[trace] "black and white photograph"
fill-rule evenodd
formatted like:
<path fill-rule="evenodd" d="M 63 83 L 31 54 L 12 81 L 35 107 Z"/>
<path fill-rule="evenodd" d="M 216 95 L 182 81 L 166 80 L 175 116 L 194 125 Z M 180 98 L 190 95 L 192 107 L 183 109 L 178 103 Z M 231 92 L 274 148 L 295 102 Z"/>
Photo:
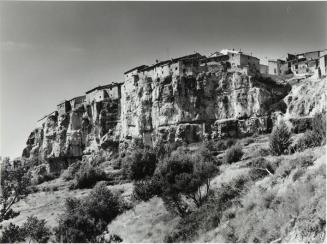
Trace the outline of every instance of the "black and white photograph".
<path fill-rule="evenodd" d="M 326 171 L 327 1 L 0 1 L 0 243 L 326 243 Z"/>

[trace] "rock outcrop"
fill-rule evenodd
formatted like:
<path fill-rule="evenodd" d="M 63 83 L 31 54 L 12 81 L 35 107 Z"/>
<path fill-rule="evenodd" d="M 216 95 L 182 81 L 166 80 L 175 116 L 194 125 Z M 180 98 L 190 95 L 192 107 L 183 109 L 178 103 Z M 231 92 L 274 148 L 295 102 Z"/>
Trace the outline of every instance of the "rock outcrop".
<path fill-rule="evenodd" d="M 83 96 L 61 103 L 58 107 L 57 111 L 44 118 L 39 128 L 35 129 L 30 135 L 23 153 L 23 157 L 38 157 L 48 161 L 67 160 L 97 151 L 101 149 L 110 151 L 119 150 L 119 145 L 128 143 L 133 138 L 143 139 L 144 144 L 152 146 L 159 142 L 170 142 L 177 141 L 189 143 L 211 138 L 239 137 L 257 132 L 269 132 L 272 126 L 271 113 L 280 108 L 281 103 L 286 106 L 282 99 L 288 94 L 291 88 L 289 85 L 258 77 L 252 77 L 236 71 L 228 72 L 223 68 L 219 69 L 209 69 L 205 67 L 193 66 L 191 72 L 173 72 L 178 69 L 172 64 L 169 72 L 137 72 L 131 76 L 125 75 L 125 82 L 96 88 L 89 91 Z"/>
<path fill-rule="evenodd" d="M 292 86 L 292 90 L 284 99 L 287 106 L 286 116 L 291 118 L 300 116 L 307 117 L 312 117 L 315 113 L 320 112 L 324 109 L 326 109 L 326 99 L 327 81 L 326 77 L 322 79 L 312 78 L 308 78 L 300 81 Z"/>

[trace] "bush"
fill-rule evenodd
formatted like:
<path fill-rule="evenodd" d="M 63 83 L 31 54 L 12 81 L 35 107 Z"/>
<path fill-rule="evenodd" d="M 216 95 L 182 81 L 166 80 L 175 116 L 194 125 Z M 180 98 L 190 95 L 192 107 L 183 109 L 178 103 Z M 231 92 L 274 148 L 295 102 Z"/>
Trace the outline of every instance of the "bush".
<path fill-rule="evenodd" d="M 182 216 L 184 215 L 186 210 L 181 201 L 181 195 L 185 195 L 187 198 L 192 199 L 196 206 L 199 207 L 203 204 L 207 197 L 210 189 L 210 179 L 219 171 L 212 162 L 204 161 L 201 155 L 191 155 L 180 150 L 175 152 L 158 167 L 157 172 L 157 176 L 160 181 L 160 184 L 162 188 L 162 196 L 169 209 L 175 209 Z M 201 189 L 205 184 L 205 192 L 201 194 Z"/>
<path fill-rule="evenodd" d="M 326 142 L 326 112 L 325 110 L 321 113 L 317 113 L 314 115 L 313 122 L 313 132 L 315 133 L 317 141 L 319 141 L 320 144 L 325 144 Z"/>
<path fill-rule="evenodd" d="M 155 152 L 152 151 L 147 149 L 143 149 L 145 150 L 139 150 L 135 152 L 131 155 L 131 163 L 129 171 L 129 178 L 136 181 L 145 179 L 152 176 L 155 170 L 158 161 Z"/>
<path fill-rule="evenodd" d="M 75 175 L 75 188 L 90 188 L 94 186 L 97 182 L 101 181 L 106 180 L 106 176 L 105 172 L 98 167 L 96 166 L 94 167 L 87 163 L 84 163 L 80 168 Z"/>
<path fill-rule="evenodd" d="M 155 196 L 159 196 L 162 194 L 162 190 L 159 179 L 156 177 L 154 177 L 148 180 L 135 182 L 134 185 L 133 196 L 135 200 L 147 201 L 151 199 L 151 198 Z"/>
<path fill-rule="evenodd" d="M 244 145 L 245 146 L 246 146 L 255 142 L 255 139 L 251 138 L 247 138 L 246 140 L 245 138 Z"/>
<path fill-rule="evenodd" d="M 235 139 L 227 139 L 226 144 L 227 148 L 230 148 L 231 146 L 235 145 L 236 142 Z"/>
<path fill-rule="evenodd" d="M 288 176 L 294 169 L 299 168 L 297 169 L 304 168 L 304 169 L 307 168 L 309 166 L 313 165 L 313 157 L 311 156 L 305 156 L 307 157 L 303 157 L 296 159 L 281 162 L 277 169 L 276 170 L 276 175 L 277 175 L 284 178 Z"/>
<path fill-rule="evenodd" d="M 46 226 L 46 221 L 44 220 L 39 220 L 37 217 L 31 216 L 29 217 L 28 217 L 26 222 L 22 225 L 24 226 L 22 227 L 26 238 L 29 238 L 29 242 L 35 242 L 44 243 L 48 241 L 50 237 L 51 233 L 49 228 L 47 227 Z"/>
<path fill-rule="evenodd" d="M 75 178 L 75 174 L 77 173 L 80 168 L 81 164 L 81 162 L 76 162 L 72 164 L 62 173 L 62 178 L 66 181 L 73 180 Z"/>
<path fill-rule="evenodd" d="M 0 214 L 0 222 L 8 218 L 13 204 L 23 197 L 24 197 L 30 192 L 28 188 L 31 183 L 30 178 L 30 174 L 27 173 L 27 168 L 21 167 L 14 170 L 9 169 L 6 163 L 1 164 L 0 177 L 0 184 L 1 188 L 0 201 L 1 205 Z"/>
<path fill-rule="evenodd" d="M 85 199 L 80 200 L 73 198 L 66 199 L 66 209 L 64 214 L 59 217 L 59 225 L 55 230 L 57 241 L 64 242 L 95 242 L 97 236 L 101 234 L 112 220 L 125 209 L 124 203 L 118 196 L 114 194 L 106 187 L 104 183 L 98 183 L 95 187 Z"/>
<path fill-rule="evenodd" d="M 182 218 L 174 230 L 165 237 L 164 242 L 193 242 L 196 238 L 197 234 L 200 230 L 205 232 L 217 227 L 220 223 L 224 210 L 228 209 L 235 199 L 240 196 L 241 193 L 244 188 L 247 181 L 246 177 L 237 177 L 227 184 L 223 184 L 218 190 L 215 194 L 211 194 L 206 202 L 199 208 Z"/>
<path fill-rule="evenodd" d="M 321 142 L 319 140 L 315 132 L 310 130 L 307 130 L 298 140 L 293 147 L 294 149 L 292 150 L 301 151 L 302 151 L 308 148 L 319 146 Z"/>
<path fill-rule="evenodd" d="M 29 217 L 28 217 L 26 223 L 25 221 L 22 227 L 20 227 L 10 223 L 9 226 L 4 229 L 2 233 L 2 237 L 0 239 L 0 243 L 4 243 L 23 242 L 29 238 L 29 242 L 35 242 L 44 243 L 48 241 L 50 237 L 51 233 L 50 229 L 46 226 L 46 221 L 44 220 L 40 220 L 36 217 L 31 216 Z"/>
<path fill-rule="evenodd" d="M 263 178 L 268 175 L 272 175 L 275 173 L 276 169 L 278 166 L 276 162 L 271 162 L 262 157 L 252 160 L 249 165 L 251 168 L 249 174 L 251 180 L 255 181 L 259 179 Z"/>
<path fill-rule="evenodd" d="M 2 230 L 2 235 L 0 239 L 0 243 L 8 243 L 21 242 L 25 241 L 25 237 L 24 233 L 20 227 L 11 223 L 10 222 L 9 226 L 5 227 L 3 231 Z"/>
<path fill-rule="evenodd" d="M 270 145 L 270 149 L 274 155 L 280 155 L 286 153 L 287 153 L 287 149 L 288 149 L 292 142 L 291 137 L 291 133 L 286 124 L 282 119 L 276 126 L 274 126 L 273 130 L 270 136 L 270 142 L 269 140 Z"/>
<path fill-rule="evenodd" d="M 227 150 L 226 151 L 224 158 L 224 162 L 228 164 L 239 161 L 242 157 L 243 156 L 243 152 L 240 146 L 241 145 L 236 145 L 234 146 L 233 146 Z"/>

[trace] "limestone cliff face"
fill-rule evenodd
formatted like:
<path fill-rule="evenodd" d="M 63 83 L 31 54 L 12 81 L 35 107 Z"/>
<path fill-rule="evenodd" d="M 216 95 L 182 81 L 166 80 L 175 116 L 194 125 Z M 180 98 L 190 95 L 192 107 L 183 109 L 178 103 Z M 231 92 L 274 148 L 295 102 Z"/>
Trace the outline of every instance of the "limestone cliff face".
<path fill-rule="evenodd" d="M 313 116 L 315 113 L 320 112 L 324 109 L 326 110 L 326 96 L 327 82 L 327 78 L 321 79 L 309 78 L 304 80 L 300 81 L 292 86 L 292 89 L 288 96 L 287 95 L 284 99 L 287 105 L 287 110 L 286 115 L 290 117 L 307 116 Z"/>
<path fill-rule="evenodd" d="M 270 128 L 269 117 L 272 111 L 273 104 L 280 103 L 290 90 L 290 86 L 268 82 L 259 78 L 252 77 L 236 72 L 216 71 L 218 72 L 196 72 L 191 75 L 175 73 L 170 73 L 158 76 L 154 76 L 147 73 L 139 73 L 131 79 L 126 79 L 115 96 L 111 96 L 112 90 L 103 93 L 101 88 L 86 94 L 86 98 L 63 103 L 56 113 L 47 116 L 42 125 L 31 133 L 23 153 L 24 157 L 40 157 L 47 160 L 80 157 L 85 154 L 96 152 L 101 148 L 107 150 L 117 150 L 120 143 L 136 138 L 142 139 L 145 144 L 152 145 L 159 141 L 182 141 L 188 143 L 202 140 L 206 138 L 219 138 L 229 136 L 240 136 L 258 131 L 267 132 Z"/>
<path fill-rule="evenodd" d="M 270 112 L 270 106 L 280 101 L 289 92 L 290 87 L 286 85 L 276 84 L 271 85 L 262 81 L 258 78 L 251 77 L 235 72 L 220 72 L 214 73 L 202 72 L 192 76 L 180 76 L 172 74 L 154 79 L 146 75 L 140 75 L 133 80 L 127 80 L 123 86 L 122 101 L 122 123 L 121 138 L 129 138 L 141 136 L 145 139 L 146 143 L 152 143 L 160 138 L 164 140 L 174 141 L 179 140 L 190 142 L 199 140 L 206 135 L 212 135 L 215 129 L 214 123 L 228 119 L 232 119 L 236 120 L 236 128 L 239 121 L 243 121 L 243 125 L 254 117 L 259 120 L 263 118 L 266 119 Z M 266 129 L 268 125 L 263 125 Z"/>

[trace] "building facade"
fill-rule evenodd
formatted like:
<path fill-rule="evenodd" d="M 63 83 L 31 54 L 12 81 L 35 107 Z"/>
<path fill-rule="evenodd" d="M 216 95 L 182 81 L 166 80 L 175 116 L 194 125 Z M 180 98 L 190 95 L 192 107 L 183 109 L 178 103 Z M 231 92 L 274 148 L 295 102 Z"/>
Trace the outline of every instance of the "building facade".
<path fill-rule="evenodd" d="M 285 75 L 289 70 L 288 63 L 286 61 L 279 59 L 275 60 L 268 60 L 268 74 L 273 75 Z"/>
<path fill-rule="evenodd" d="M 264 74 L 267 75 L 268 73 L 268 65 L 266 65 L 260 64 L 260 74 Z"/>

